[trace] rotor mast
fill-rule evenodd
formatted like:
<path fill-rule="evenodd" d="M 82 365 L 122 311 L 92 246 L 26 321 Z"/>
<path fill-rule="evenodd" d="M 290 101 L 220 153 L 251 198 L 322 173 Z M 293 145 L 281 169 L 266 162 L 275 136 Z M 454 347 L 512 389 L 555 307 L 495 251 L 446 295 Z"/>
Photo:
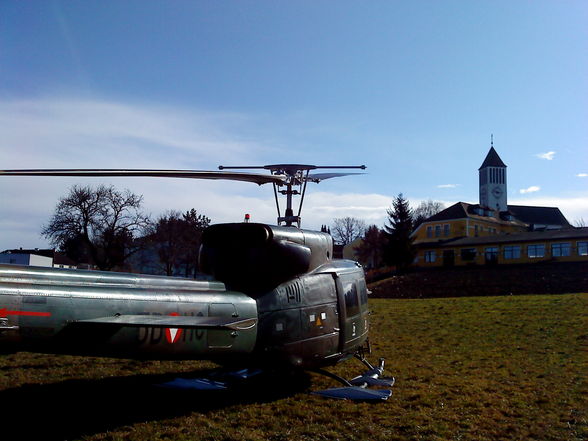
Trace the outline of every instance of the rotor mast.
<path fill-rule="evenodd" d="M 344 173 L 322 174 L 310 175 L 310 170 L 323 169 L 365 169 L 366 165 L 356 166 L 320 166 L 296 164 L 274 164 L 276 165 L 256 166 L 219 166 L 219 170 L 232 169 L 261 169 L 270 170 L 272 175 L 276 175 L 287 176 L 283 182 L 272 182 L 278 216 L 277 221 L 278 225 L 292 226 L 294 223 L 300 228 L 301 220 L 301 212 L 308 181 L 318 183 L 322 180 L 332 177 L 343 176 L 354 173 Z M 278 193 L 282 194 L 286 200 L 286 204 L 284 215 L 282 217 L 279 202 Z M 297 215 L 294 214 L 293 203 L 293 196 L 301 196 Z M 278 187 L 286 187 L 283 189 L 278 189 Z"/>

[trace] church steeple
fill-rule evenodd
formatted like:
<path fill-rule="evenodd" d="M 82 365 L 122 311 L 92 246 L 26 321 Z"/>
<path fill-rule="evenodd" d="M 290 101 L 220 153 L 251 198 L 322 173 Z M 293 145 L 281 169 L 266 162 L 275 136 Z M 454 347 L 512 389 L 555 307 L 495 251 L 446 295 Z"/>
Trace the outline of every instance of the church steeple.
<path fill-rule="evenodd" d="M 506 166 L 497 153 L 493 145 L 493 135 L 491 141 L 491 147 L 484 161 L 479 169 L 479 183 L 480 205 L 494 210 L 503 211 L 507 211 L 507 193 Z"/>

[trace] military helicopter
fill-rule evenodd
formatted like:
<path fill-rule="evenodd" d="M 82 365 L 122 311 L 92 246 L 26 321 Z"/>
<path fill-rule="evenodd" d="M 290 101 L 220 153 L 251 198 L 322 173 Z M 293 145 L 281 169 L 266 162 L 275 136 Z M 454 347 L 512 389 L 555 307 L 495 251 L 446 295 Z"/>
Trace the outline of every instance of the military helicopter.
<path fill-rule="evenodd" d="M 199 257 L 201 271 L 213 277 L 216 281 L 190 280 L 158 276 L 8 265 L 0 265 L 0 352 L 19 351 L 144 359 L 206 359 L 225 366 L 244 367 L 250 370 L 233 371 L 244 378 L 257 369 L 288 370 L 295 369 L 316 371 L 339 381 L 345 386 L 318 392 L 327 397 L 367 400 L 386 400 L 391 394 L 390 390 L 369 390 L 367 386 L 393 386 L 394 378 L 382 378 L 384 359 L 375 367 L 366 360 L 369 349 L 368 292 L 362 267 L 354 261 L 333 259 L 333 242 L 330 234 L 300 229 L 301 211 L 308 182 L 318 183 L 325 179 L 358 173 L 341 172 L 313 173 L 319 169 L 365 169 L 365 166 L 320 166 L 297 164 L 276 164 L 265 166 L 219 167 L 220 171 L 103 169 L 2 170 L 0 176 L 117 176 L 225 179 L 273 185 L 278 216 L 276 225 L 244 222 L 212 225 L 204 232 Z M 366 373 L 348 381 L 322 369 L 354 357 L 369 368 Z M 227 383 L 217 378 L 192 381 L 190 388 L 224 388 Z M 279 194 L 286 198 L 284 214 L 280 211 Z M 298 211 L 294 213 L 293 196 L 300 196 Z M 265 169 L 269 174 L 234 171 Z"/>

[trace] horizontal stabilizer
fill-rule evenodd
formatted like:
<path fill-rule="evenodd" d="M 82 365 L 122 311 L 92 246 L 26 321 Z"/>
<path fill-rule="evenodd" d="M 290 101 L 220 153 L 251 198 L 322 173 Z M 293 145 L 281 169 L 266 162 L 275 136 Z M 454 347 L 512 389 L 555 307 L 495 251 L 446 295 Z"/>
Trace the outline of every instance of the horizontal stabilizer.
<path fill-rule="evenodd" d="M 342 387 L 338 388 L 334 388 L 321 391 L 317 391 L 312 393 L 329 398 L 342 399 L 346 399 L 354 401 L 386 401 L 392 394 L 392 390 L 372 390 L 359 387 Z"/>
<path fill-rule="evenodd" d="M 150 327 L 173 328 L 198 329 L 218 329 L 241 330 L 246 330 L 254 328 L 257 324 L 257 318 L 251 318 L 238 320 L 233 317 L 210 317 L 188 316 L 165 316 L 143 315 L 117 315 L 110 317 L 105 317 L 75 321 L 76 324 L 96 324 L 124 327 Z"/>

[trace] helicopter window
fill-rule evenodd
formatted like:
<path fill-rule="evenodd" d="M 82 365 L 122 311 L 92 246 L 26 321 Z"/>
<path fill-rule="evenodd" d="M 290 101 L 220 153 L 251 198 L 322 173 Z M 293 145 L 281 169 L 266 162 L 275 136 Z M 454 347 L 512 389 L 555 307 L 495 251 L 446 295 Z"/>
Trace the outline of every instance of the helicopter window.
<path fill-rule="evenodd" d="M 360 279 L 358 283 L 359 287 L 360 304 L 365 305 L 368 303 L 367 291 L 367 287 L 364 279 Z"/>
<path fill-rule="evenodd" d="M 359 314 L 360 310 L 359 309 L 359 303 L 355 283 L 349 282 L 344 285 L 345 301 L 347 316 L 353 316 Z"/>

